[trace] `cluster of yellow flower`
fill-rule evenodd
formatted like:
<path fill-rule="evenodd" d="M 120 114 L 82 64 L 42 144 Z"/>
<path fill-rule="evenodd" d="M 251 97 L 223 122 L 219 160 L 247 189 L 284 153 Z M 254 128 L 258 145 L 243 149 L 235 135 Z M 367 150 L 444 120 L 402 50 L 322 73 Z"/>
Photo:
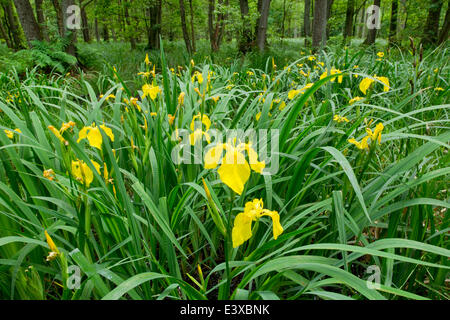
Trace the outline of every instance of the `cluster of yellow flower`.
<path fill-rule="evenodd" d="M 102 149 L 103 139 L 100 129 L 114 142 L 114 135 L 111 129 L 103 125 L 97 126 L 93 124 L 90 126 L 85 126 L 79 131 L 77 143 L 79 143 L 83 140 L 87 140 L 90 146 L 100 150 Z M 84 185 L 88 188 L 93 181 L 94 175 L 88 164 L 79 159 L 72 160 L 71 167 L 71 172 L 75 179 Z M 70 143 L 62 136 L 69 128 L 72 132 L 76 124 L 72 121 L 68 122 L 63 124 L 59 130 L 50 125 L 48 128 L 60 141 L 64 145 L 66 146 Z M 44 177 L 52 181 L 56 180 L 54 169 L 48 169 L 43 172 Z M 112 181 L 109 177 L 107 166 L 104 163 L 103 175 L 107 183 L 112 183 Z M 100 169 L 101 166 L 94 160 L 90 160 L 92 164 L 98 173 L 101 174 Z"/>
<path fill-rule="evenodd" d="M 382 123 L 378 123 L 374 131 L 373 132 L 370 128 L 366 128 L 366 130 L 367 136 L 363 138 L 361 142 L 359 142 L 353 138 L 348 140 L 348 142 L 355 145 L 358 149 L 363 150 L 369 149 L 369 139 L 373 142 L 378 141 L 379 144 L 381 144 L 382 134 L 383 128 L 384 130 L 384 126 Z"/>

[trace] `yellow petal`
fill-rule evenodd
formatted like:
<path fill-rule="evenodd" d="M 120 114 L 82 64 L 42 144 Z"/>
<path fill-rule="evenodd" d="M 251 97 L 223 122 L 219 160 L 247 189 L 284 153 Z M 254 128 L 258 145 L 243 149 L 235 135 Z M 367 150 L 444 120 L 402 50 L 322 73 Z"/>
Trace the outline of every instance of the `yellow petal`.
<path fill-rule="evenodd" d="M 256 151 L 249 145 L 246 145 L 246 151 L 248 152 L 249 158 L 249 162 L 252 170 L 253 170 L 258 173 L 262 174 L 262 172 L 265 167 L 265 162 L 259 162 L 258 159 L 258 155 Z"/>
<path fill-rule="evenodd" d="M 53 126 L 49 125 L 51 126 L 48 126 L 48 128 L 63 144 L 65 141 L 65 140 L 62 136 L 59 130 L 58 130 Z M 12 138 L 13 137 L 9 138 L 12 139 Z"/>
<path fill-rule="evenodd" d="M 359 87 L 362 93 L 363 92 L 366 96 L 367 92 L 367 91 L 374 81 L 375 80 L 373 80 L 369 78 L 366 78 L 362 80 Z"/>
<path fill-rule="evenodd" d="M 228 186 L 235 192 L 240 195 L 241 195 L 244 189 L 244 185 L 248 180 L 250 176 L 250 168 L 243 154 L 235 150 L 236 151 L 228 151 L 223 159 L 223 163 L 218 171 L 221 181 Z"/>
<path fill-rule="evenodd" d="M 390 86 L 389 79 L 386 77 L 374 77 L 378 80 L 381 81 L 384 85 L 384 92 L 388 92 L 390 90 Z"/>
<path fill-rule="evenodd" d="M 244 212 L 242 212 L 237 215 L 234 221 L 234 225 L 232 231 L 232 235 L 233 247 L 235 248 L 241 245 L 246 241 L 251 238 L 252 234 L 251 227 L 253 219 L 252 216 Z"/>
<path fill-rule="evenodd" d="M 58 253 L 59 255 L 59 251 L 52 239 L 46 230 L 45 229 L 45 233 L 47 244 L 48 244 L 51 251 L 54 252 Z"/>
<path fill-rule="evenodd" d="M 88 141 L 91 146 L 101 150 L 102 142 L 102 136 L 98 127 L 92 127 L 88 130 L 87 137 Z"/>
<path fill-rule="evenodd" d="M 100 125 L 100 127 L 111 140 L 113 143 L 114 141 L 114 135 L 111 129 L 107 127 L 104 125 Z"/>
<path fill-rule="evenodd" d="M 192 133 L 190 135 L 190 141 L 191 145 L 195 145 L 197 141 L 202 140 L 203 134 L 204 133 L 201 129 L 197 129 Z"/>
<path fill-rule="evenodd" d="M 278 212 L 275 211 L 263 210 L 261 216 L 268 216 L 272 218 L 273 224 L 273 236 L 275 240 L 279 237 L 278 236 L 282 234 L 284 230 L 280 223 L 280 217 L 278 213 Z"/>
<path fill-rule="evenodd" d="M 222 156 L 224 145 L 220 144 L 208 150 L 205 155 L 204 160 L 204 168 L 207 169 L 214 169 L 217 167 L 220 160 Z"/>

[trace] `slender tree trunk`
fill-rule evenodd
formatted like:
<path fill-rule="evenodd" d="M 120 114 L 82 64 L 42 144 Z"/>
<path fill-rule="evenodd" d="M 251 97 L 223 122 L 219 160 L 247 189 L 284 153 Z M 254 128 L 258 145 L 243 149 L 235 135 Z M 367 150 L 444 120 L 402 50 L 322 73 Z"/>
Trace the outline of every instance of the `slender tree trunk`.
<path fill-rule="evenodd" d="M 186 23 L 186 15 L 185 11 L 184 0 L 179 0 L 180 10 L 180 16 L 182 29 L 184 41 L 185 41 L 186 48 L 189 54 L 192 54 L 193 51 L 192 50 L 191 42 L 189 36 Z"/>
<path fill-rule="evenodd" d="M 124 6 L 124 11 L 126 27 L 126 32 L 129 37 L 129 39 L 131 47 L 132 50 L 136 49 L 136 39 L 133 35 L 132 31 L 130 30 L 131 28 L 131 24 L 129 15 L 129 11 L 128 7 L 131 5 L 132 1 L 132 0 L 128 1 L 125 1 Z"/>
<path fill-rule="evenodd" d="M 156 0 L 158 1 L 155 1 L 153 6 L 150 8 L 149 13 L 150 19 L 149 36 L 148 47 L 151 49 L 159 49 L 160 47 L 161 22 L 161 18 L 162 4 L 161 0 Z"/>
<path fill-rule="evenodd" d="M 35 18 L 33 10 L 28 0 L 14 0 L 15 5 L 16 7 L 20 22 L 24 31 L 28 44 L 31 48 L 32 44 L 30 43 L 35 40 L 43 41 L 39 26 Z"/>
<path fill-rule="evenodd" d="M 63 37 L 69 37 L 70 40 L 68 46 L 67 44 L 66 53 L 67 53 L 74 56 L 77 56 L 76 48 L 75 44 L 77 39 L 76 30 L 77 29 L 68 29 L 67 25 L 67 18 L 69 18 L 68 13 L 67 15 L 68 9 L 69 7 L 74 5 L 74 0 L 62 0 L 61 5 L 63 21 L 64 31 Z"/>
<path fill-rule="evenodd" d="M 46 26 L 45 17 L 44 19 L 44 14 L 42 6 L 43 4 L 43 0 L 35 0 L 36 14 L 37 20 L 40 30 L 40 32 L 42 36 L 45 41 L 49 41 L 49 38 Z"/>
<path fill-rule="evenodd" d="M 209 0 L 208 3 L 208 30 L 211 48 L 214 51 L 216 51 L 215 43 L 214 38 L 214 16 L 215 4 L 215 0 Z"/>
<path fill-rule="evenodd" d="M 110 40 L 109 34 L 109 30 L 107 24 L 103 24 L 103 39 L 105 42 L 109 42 Z"/>
<path fill-rule="evenodd" d="M 19 22 L 13 10 L 12 3 L 10 0 L 9 3 L 3 4 L 3 8 L 5 12 L 5 17 L 9 27 L 10 35 L 12 42 L 14 48 L 18 50 L 27 48 L 26 47 L 25 45 L 22 41 L 21 31 L 19 28 Z"/>
<path fill-rule="evenodd" d="M 422 39 L 422 44 L 426 45 L 437 44 L 439 37 L 439 24 L 441 9 L 442 11 L 443 1 L 441 0 L 430 0 L 430 4 L 427 18 L 424 30 L 424 36 Z"/>
<path fill-rule="evenodd" d="M 450 27 L 450 5 L 449 5 L 446 12 L 444 23 L 441 30 L 439 37 L 438 42 L 439 45 L 443 43 L 448 40 Z"/>
<path fill-rule="evenodd" d="M 366 11 L 365 4 L 364 4 L 361 9 L 360 22 L 360 24 L 358 30 L 358 36 L 359 38 L 363 38 L 364 37 L 365 23 L 366 15 Z"/>
<path fill-rule="evenodd" d="M 101 41 L 101 39 L 99 29 L 98 20 L 99 19 L 95 18 L 94 26 L 96 39 L 97 43 L 100 43 Z"/>
<path fill-rule="evenodd" d="M 116 32 L 114 27 L 111 27 L 111 31 L 112 37 L 114 42 L 117 42 L 117 37 Z"/>
<path fill-rule="evenodd" d="M 88 17 L 87 18 L 86 6 L 90 3 L 88 3 L 84 5 L 81 3 L 84 2 L 80 0 L 80 5 L 81 13 L 80 11 L 81 16 L 82 30 L 83 40 L 88 43 L 91 42 L 91 38 L 89 30 Z"/>
<path fill-rule="evenodd" d="M 281 38 L 284 39 L 285 35 L 285 29 L 286 13 L 286 0 L 283 0 L 283 12 L 282 21 L 281 34 Z"/>
<path fill-rule="evenodd" d="M 57 22 L 59 34 L 62 38 L 64 34 L 64 33 L 63 12 L 59 0 L 52 0 L 52 3 L 56 13 Z"/>
<path fill-rule="evenodd" d="M 397 36 L 398 16 L 398 0 L 392 0 L 391 15 L 390 28 L 389 39 L 389 43 L 395 43 L 396 41 Z"/>
<path fill-rule="evenodd" d="M 305 0 L 305 4 L 304 21 L 304 34 L 302 34 L 306 37 L 310 37 L 311 35 L 311 17 L 310 19 L 311 11 L 311 0 Z"/>
<path fill-rule="evenodd" d="M 253 37 L 252 41 L 256 41 L 257 36 L 260 22 L 261 13 L 262 5 L 262 1 L 264 0 L 258 0 L 257 5 L 257 10 L 258 14 L 256 22 L 254 31 L 252 37 Z"/>
<path fill-rule="evenodd" d="M 377 33 L 377 29 L 375 28 L 371 28 L 373 29 L 369 29 L 367 37 L 364 43 L 364 44 L 368 45 L 372 45 L 375 44 Z M 381 0 L 374 0 L 374 5 L 380 7 L 381 5 Z M 381 20 L 381 17 L 380 18 Z"/>
<path fill-rule="evenodd" d="M 326 40 L 327 8 L 327 0 L 315 0 L 314 17 L 313 26 L 312 43 L 313 49 L 317 49 L 326 45 Z"/>
<path fill-rule="evenodd" d="M 10 37 L 9 37 L 5 28 L 3 24 L 4 23 L 0 23 L 0 34 L 5 41 L 8 47 L 9 48 L 13 49 L 14 48 L 11 42 Z"/>
<path fill-rule="evenodd" d="M 332 8 L 334 1 L 335 0 L 328 0 L 327 3 L 327 15 L 326 19 L 327 23 L 326 28 L 326 38 L 329 39 L 330 35 L 330 24 L 328 22 L 332 14 Z"/>
<path fill-rule="evenodd" d="M 265 47 L 267 39 L 268 18 L 270 9 L 270 6 L 271 0 L 262 0 L 261 7 L 258 31 L 257 38 L 257 43 L 258 47 L 261 52 L 265 50 Z"/>
<path fill-rule="evenodd" d="M 215 19 L 216 16 L 214 12 L 215 8 L 215 0 L 209 0 L 208 11 L 208 30 L 210 41 L 211 49 L 215 52 L 219 50 L 221 41 L 224 31 L 224 22 L 225 16 L 223 12 L 217 13 L 217 19 Z M 223 0 L 219 0 L 218 2 L 220 6 L 223 4 Z M 224 5 L 228 6 L 228 0 Z"/>
<path fill-rule="evenodd" d="M 344 34 L 344 40 L 348 37 L 352 37 L 353 33 L 353 22 L 355 10 L 355 0 L 348 0 L 347 3 L 346 18 L 345 23 Z"/>
<path fill-rule="evenodd" d="M 193 9 L 192 0 L 189 0 L 190 10 L 190 16 L 191 28 L 191 32 L 192 48 L 193 52 L 196 52 L 195 32 L 194 12 Z"/>
<path fill-rule="evenodd" d="M 225 0 L 224 4 L 227 9 L 226 13 L 222 10 L 218 16 L 218 20 L 216 26 L 216 30 L 215 32 L 217 40 L 217 47 L 220 48 L 221 43 L 225 33 L 225 20 L 226 20 L 228 16 L 229 0 Z M 223 0 L 219 0 L 219 4 L 221 5 L 223 4 Z"/>
<path fill-rule="evenodd" d="M 252 35 L 250 19 L 249 13 L 249 9 L 248 0 L 240 0 L 240 8 L 241 12 L 242 24 L 241 36 L 239 42 L 239 51 L 244 54 L 250 51 L 251 49 Z"/>

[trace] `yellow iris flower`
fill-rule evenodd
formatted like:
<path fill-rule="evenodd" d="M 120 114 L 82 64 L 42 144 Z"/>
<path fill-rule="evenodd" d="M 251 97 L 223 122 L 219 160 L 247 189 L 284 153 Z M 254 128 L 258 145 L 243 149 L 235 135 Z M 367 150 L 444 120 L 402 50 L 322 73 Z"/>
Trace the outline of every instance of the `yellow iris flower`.
<path fill-rule="evenodd" d="M 143 94 L 142 99 L 143 99 L 148 96 L 153 100 L 155 100 L 157 96 L 161 91 L 159 87 L 160 86 L 155 86 L 147 84 L 145 84 L 142 88 Z"/>
<path fill-rule="evenodd" d="M 352 99 L 349 101 L 350 106 L 351 105 L 364 99 L 360 97 L 356 97 Z"/>
<path fill-rule="evenodd" d="M 325 78 L 329 75 L 337 75 L 338 81 L 338 83 L 342 83 L 343 81 L 343 76 L 341 71 L 337 69 L 333 68 L 332 68 L 329 73 L 327 68 L 326 70 L 325 68 L 325 72 L 321 75 L 320 80 L 324 79 Z M 334 78 L 330 81 L 332 82 L 335 82 L 336 78 Z"/>
<path fill-rule="evenodd" d="M 353 138 L 348 140 L 348 142 L 355 145 L 358 149 L 362 150 L 369 149 L 369 145 L 368 140 L 371 139 L 371 141 L 378 141 L 379 144 L 381 144 L 382 132 L 384 128 L 384 124 L 380 123 L 379 122 L 373 132 L 370 128 L 366 128 L 367 136 L 363 138 L 361 142 L 359 142 Z"/>
<path fill-rule="evenodd" d="M 78 161 L 72 161 L 72 173 L 76 180 L 83 184 L 88 188 L 93 181 L 94 177 L 94 175 L 92 171 L 86 163 L 81 160 L 76 160 Z M 100 165 L 96 162 L 92 160 L 91 161 L 92 163 L 99 174 L 101 174 L 100 169 Z"/>
<path fill-rule="evenodd" d="M 368 141 L 369 137 L 370 136 L 365 136 L 367 137 L 363 138 L 361 142 L 359 142 L 353 138 L 348 140 L 349 143 L 354 144 L 357 148 L 361 150 L 368 149 L 369 149 Z"/>
<path fill-rule="evenodd" d="M 53 126 L 48 126 L 48 128 L 63 144 L 68 145 L 68 142 L 62 137 L 63 133 L 69 129 L 73 129 L 75 127 L 75 123 L 72 121 L 70 121 L 66 123 L 63 123 L 59 131 Z"/>
<path fill-rule="evenodd" d="M 49 179 L 47 180 L 54 181 L 55 179 L 55 173 L 53 169 L 50 169 L 43 171 L 43 174 L 44 178 Z"/>
<path fill-rule="evenodd" d="M 47 244 L 48 244 L 51 251 L 48 256 L 46 260 L 49 261 L 51 261 L 55 259 L 60 253 L 54 242 L 46 230 L 45 229 L 45 233 Z"/>
<path fill-rule="evenodd" d="M 185 105 L 184 104 L 185 96 L 185 92 L 181 92 L 178 98 L 178 104 L 181 106 Z"/>
<path fill-rule="evenodd" d="M 374 141 L 378 140 L 378 143 L 381 144 L 381 135 L 384 128 L 384 126 L 382 123 L 378 123 L 376 127 L 372 133 L 372 130 L 370 128 L 366 128 L 366 131 L 371 140 Z"/>
<path fill-rule="evenodd" d="M 192 83 L 196 82 L 195 81 L 196 78 L 198 82 L 200 84 L 202 84 L 204 80 L 203 77 L 202 73 L 201 73 L 197 71 L 193 74 L 193 75 L 191 79 Z"/>
<path fill-rule="evenodd" d="M 346 122 L 348 123 L 349 121 L 346 117 L 338 116 L 340 115 L 335 115 L 333 119 L 335 121 L 339 123 Z"/>
<path fill-rule="evenodd" d="M 366 96 L 367 92 L 367 91 L 375 81 L 376 80 L 374 80 L 370 78 L 366 78 L 362 80 L 359 87 L 362 93 L 363 92 Z M 388 92 L 390 90 L 390 86 L 389 79 L 386 77 L 379 77 L 375 75 L 374 78 L 378 80 L 384 84 L 384 92 Z"/>
<path fill-rule="evenodd" d="M 284 230 L 280 223 L 280 217 L 277 211 L 272 211 L 263 208 L 263 203 L 262 199 L 255 199 L 252 201 L 245 204 L 244 212 L 239 213 L 236 217 L 234 222 L 234 226 L 232 230 L 232 235 L 233 247 L 235 248 L 241 245 L 252 237 L 252 222 L 257 220 L 264 216 L 268 216 L 272 218 L 273 224 L 273 236 L 275 240 L 282 234 Z"/>
<path fill-rule="evenodd" d="M 99 128 L 94 124 L 92 126 L 88 126 L 83 128 L 79 133 L 79 137 L 77 141 L 77 143 L 87 138 L 89 142 L 90 146 L 94 147 L 101 150 L 102 143 L 103 141 L 101 133 Z M 114 136 L 111 129 L 107 127 L 104 125 L 100 125 L 100 127 L 111 140 L 113 143 L 114 141 Z"/>
<path fill-rule="evenodd" d="M 203 114 L 203 117 L 199 112 L 198 114 L 194 116 L 190 125 L 191 130 L 192 132 L 190 135 L 190 141 L 191 145 L 195 145 L 197 141 L 197 140 L 201 140 L 204 135 L 206 139 L 209 143 L 210 141 L 210 137 L 208 133 L 207 133 L 209 129 L 211 126 L 211 122 L 209 118 L 206 114 Z M 198 125 L 195 124 L 201 119 L 201 127 L 200 129 Z M 203 125 L 205 126 L 205 130 L 203 130 Z"/>
<path fill-rule="evenodd" d="M 14 131 L 6 130 L 4 130 L 5 133 L 9 139 L 13 139 L 14 135 L 14 132 L 21 133 L 21 130 L 19 129 L 15 129 Z"/>
<path fill-rule="evenodd" d="M 205 166 L 204 164 L 205 169 L 214 169 L 218 166 L 221 159 L 222 159 L 221 165 L 218 170 L 220 180 L 238 194 L 241 195 L 244 189 L 245 184 L 250 177 L 251 169 L 256 172 L 262 174 L 262 172 L 265 167 L 265 161 L 259 162 L 257 152 L 252 148 L 251 144 L 246 144 L 242 143 L 237 146 L 230 143 L 219 144 L 207 151 L 204 158 Z M 249 158 L 250 166 L 244 155 L 245 150 L 247 153 Z M 222 156 L 224 150 L 226 151 L 225 156 Z"/>
<path fill-rule="evenodd" d="M 308 84 L 303 87 L 303 88 L 295 90 L 291 90 L 288 94 L 288 96 L 289 100 L 293 100 L 298 94 L 304 94 L 305 91 L 310 88 L 315 84 L 313 83 L 308 83 Z"/>

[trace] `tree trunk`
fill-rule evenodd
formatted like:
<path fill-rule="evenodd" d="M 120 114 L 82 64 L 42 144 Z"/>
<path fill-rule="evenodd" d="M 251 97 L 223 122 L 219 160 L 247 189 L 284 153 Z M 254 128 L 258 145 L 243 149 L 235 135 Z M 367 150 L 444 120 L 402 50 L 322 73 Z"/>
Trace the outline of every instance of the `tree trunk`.
<path fill-rule="evenodd" d="M 150 15 L 150 19 L 149 38 L 148 45 L 149 49 L 159 49 L 160 47 L 161 22 L 161 18 L 162 4 L 161 0 L 156 0 L 158 1 L 155 1 L 153 6 L 151 7 L 149 11 Z"/>
<path fill-rule="evenodd" d="M 327 10 L 327 6 L 328 0 L 315 0 L 314 17 L 313 24 L 312 45 L 315 50 L 326 45 L 326 38 Z"/>
<path fill-rule="evenodd" d="M 439 24 L 441 9 L 442 11 L 443 1 L 441 0 L 430 0 L 430 4 L 427 18 L 424 30 L 424 36 L 422 39 L 422 44 L 426 45 L 437 44 L 439 37 Z"/>
<path fill-rule="evenodd" d="M 196 52 L 195 32 L 194 14 L 192 2 L 192 0 L 189 0 L 190 10 L 190 20 L 191 24 L 192 44 L 192 48 L 193 52 Z"/>
<path fill-rule="evenodd" d="M 117 36 L 116 34 L 115 29 L 112 25 L 111 30 L 112 37 L 114 42 L 117 42 Z"/>
<path fill-rule="evenodd" d="M 59 34 L 62 38 L 64 34 L 64 33 L 63 12 L 59 1 L 60 0 L 52 0 L 53 6 L 55 10 L 56 14 L 58 28 Z"/>
<path fill-rule="evenodd" d="M 260 52 L 264 52 L 267 39 L 268 15 L 269 17 L 270 6 L 271 0 L 262 0 L 261 7 L 259 23 L 258 31 L 257 36 L 257 44 L 260 51 Z"/>
<path fill-rule="evenodd" d="M 136 49 L 136 38 L 132 35 L 134 34 L 130 31 L 131 25 L 128 7 L 131 5 L 132 1 L 132 0 L 129 1 L 131 2 L 125 1 L 124 6 L 124 8 L 125 22 L 127 26 L 126 28 L 126 32 L 129 37 L 130 45 L 132 50 Z"/>
<path fill-rule="evenodd" d="M 389 39 L 389 43 L 395 43 L 396 41 L 397 35 L 398 15 L 398 0 L 392 0 L 391 15 L 390 28 Z"/>
<path fill-rule="evenodd" d="M 450 5 L 449 5 L 446 13 L 444 23 L 441 30 L 439 37 L 438 42 L 439 45 L 443 43 L 448 40 L 449 35 L 450 23 Z"/>
<path fill-rule="evenodd" d="M 33 10 L 28 0 L 14 0 L 14 1 L 16 7 L 20 22 L 24 31 L 28 44 L 31 48 L 32 45 L 31 42 L 37 40 L 42 41 L 43 39 L 40 30 L 39 26 L 35 18 Z"/>
<path fill-rule="evenodd" d="M 215 47 L 214 30 L 214 14 L 215 4 L 215 0 L 209 0 L 208 7 L 208 30 L 211 48 L 214 52 L 215 51 L 218 49 Z"/>
<path fill-rule="evenodd" d="M 82 1 L 80 0 L 81 17 L 82 29 L 83 40 L 88 43 L 91 42 L 91 38 L 90 34 L 89 29 L 88 19 L 86 11 L 86 7 L 88 3 L 84 5 L 82 5 Z"/>
<path fill-rule="evenodd" d="M 210 41 L 211 49 L 215 52 L 219 50 L 222 37 L 223 37 L 224 26 L 224 22 L 225 16 L 223 12 L 217 13 L 217 19 L 215 19 L 215 13 L 214 14 L 215 6 L 215 0 L 209 0 L 208 11 L 208 30 Z M 223 4 L 223 0 L 219 0 L 218 2 L 220 6 Z M 228 6 L 228 0 L 225 5 Z M 215 20 L 217 21 L 214 23 Z"/>
<path fill-rule="evenodd" d="M 335 0 L 328 0 L 327 3 L 327 14 L 326 19 L 327 23 L 326 28 L 326 38 L 329 39 L 330 35 L 330 24 L 328 24 L 328 22 L 332 14 L 332 8 L 334 1 Z"/>
<path fill-rule="evenodd" d="M 109 32 L 107 24 L 103 24 L 103 39 L 105 42 L 109 42 L 110 38 L 109 36 Z"/>
<path fill-rule="evenodd" d="M 69 55 L 77 56 L 76 49 L 75 45 L 77 37 L 76 34 L 76 29 L 68 29 L 68 25 L 67 20 L 69 18 L 68 13 L 68 9 L 69 7 L 74 5 L 74 0 L 62 0 L 61 5 L 63 21 L 64 30 L 63 37 L 68 37 L 69 39 L 69 43 L 66 48 L 66 53 L 71 54 Z"/>
<path fill-rule="evenodd" d="M 94 26 L 96 39 L 97 43 L 100 43 L 101 41 L 99 29 L 98 20 L 99 19 L 95 18 Z"/>
<path fill-rule="evenodd" d="M 344 30 L 344 40 L 348 37 L 352 37 L 353 33 L 353 23 L 355 7 L 355 0 L 348 0 L 347 3 L 346 18 Z"/>
<path fill-rule="evenodd" d="M 242 22 L 242 27 L 241 36 L 239 42 L 239 51 L 244 54 L 250 51 L 251 49 L 252 36 L 251 31 L 251 26 L 249 13 L 249 9 L 248 0 L 240 0 L 240 6 Z"/>
<path fill-rule="evenodd" d="M 0 23 L 0 34 L 5 41 L 8 47 L 9 48 L 13 49 L 14 48 L 11 42 L 11 40 L 7 33 L 7 32 L 3 24 L 4 23 Z"/>
<path fill-rule="evenodd" d="M 358 36 L 359 38 L 363 38 L 364 37 L 364 33 L 365 27 L 364 28 L 366 16 L 366 10 L 365 5 L 364 3 L 361 9 L 360 22 L 358 30 Z"/>
<path fill-rule="evenodd" d="M 189 35 L 186 24 L 186 16 L 185 11 L 184 0 L 179 0 L 180 12 L 181 25 L 182 27 L 183 37 L 185 42 L 186 48 L 189 54 L 192 54 L 192 48 L 190 40 Z"/>
<path fill-rule="evenodd" d="M 49 41 L 49 38 L 46 26 L 45 17 L 44 19 L 44 14 L 42 6 L 43 4 L 43 0 L 35 0 L 35 3 L 37 20 L 40 30 L 40 32 L 42 36 L 45 41 Z"/>
<path fill-rule="evenodd" d="M 305 4 L 304 21 L 304 26 L 303 30 L 304 32 L 304 37 L 310 37 L 311 35 L 311 17 L 310 19 L 311 11 L 311 0 L 305 0 Z"/>
<path fill-rule="evenodd" d="M 369 29 L 367 37 L 364 43 L 364 44 L 368 45 L 372 45 L 375 44 L 377 33 L 377 29 L 375 28 L 371 28 L 373 29 Z M 380 7 L 381 4 L 381 0 L 374 0 L 374 5 Z M 380 15 L 380 18 L 381 20 L 381 16 Z M 381 11 L 380 14 L 381 15 Z M 381 24 L 381 21 L 380 22 Z"/>
<path fill-rule="evenodd" d="M 5 16 L 9 29 L 10 36 L 13 47 L 18 50 L 27 48 L 26 47 L 25 45 L 22 41 L 21 31 L 19 28 L 19 21 L 17 21 L 17 18 L 13 10 L 12 4 L 9 0 L 9 3 L 3 4 L 3 8 L 5 12 Z"/>
<path fill-rule="evenodd" d="M 281 38 L 284 39 L 285 35 L 285 29 L 286 13 L 286 0 L 283 0 L 283 10 L 282 21 L 281 34 Z"/>

